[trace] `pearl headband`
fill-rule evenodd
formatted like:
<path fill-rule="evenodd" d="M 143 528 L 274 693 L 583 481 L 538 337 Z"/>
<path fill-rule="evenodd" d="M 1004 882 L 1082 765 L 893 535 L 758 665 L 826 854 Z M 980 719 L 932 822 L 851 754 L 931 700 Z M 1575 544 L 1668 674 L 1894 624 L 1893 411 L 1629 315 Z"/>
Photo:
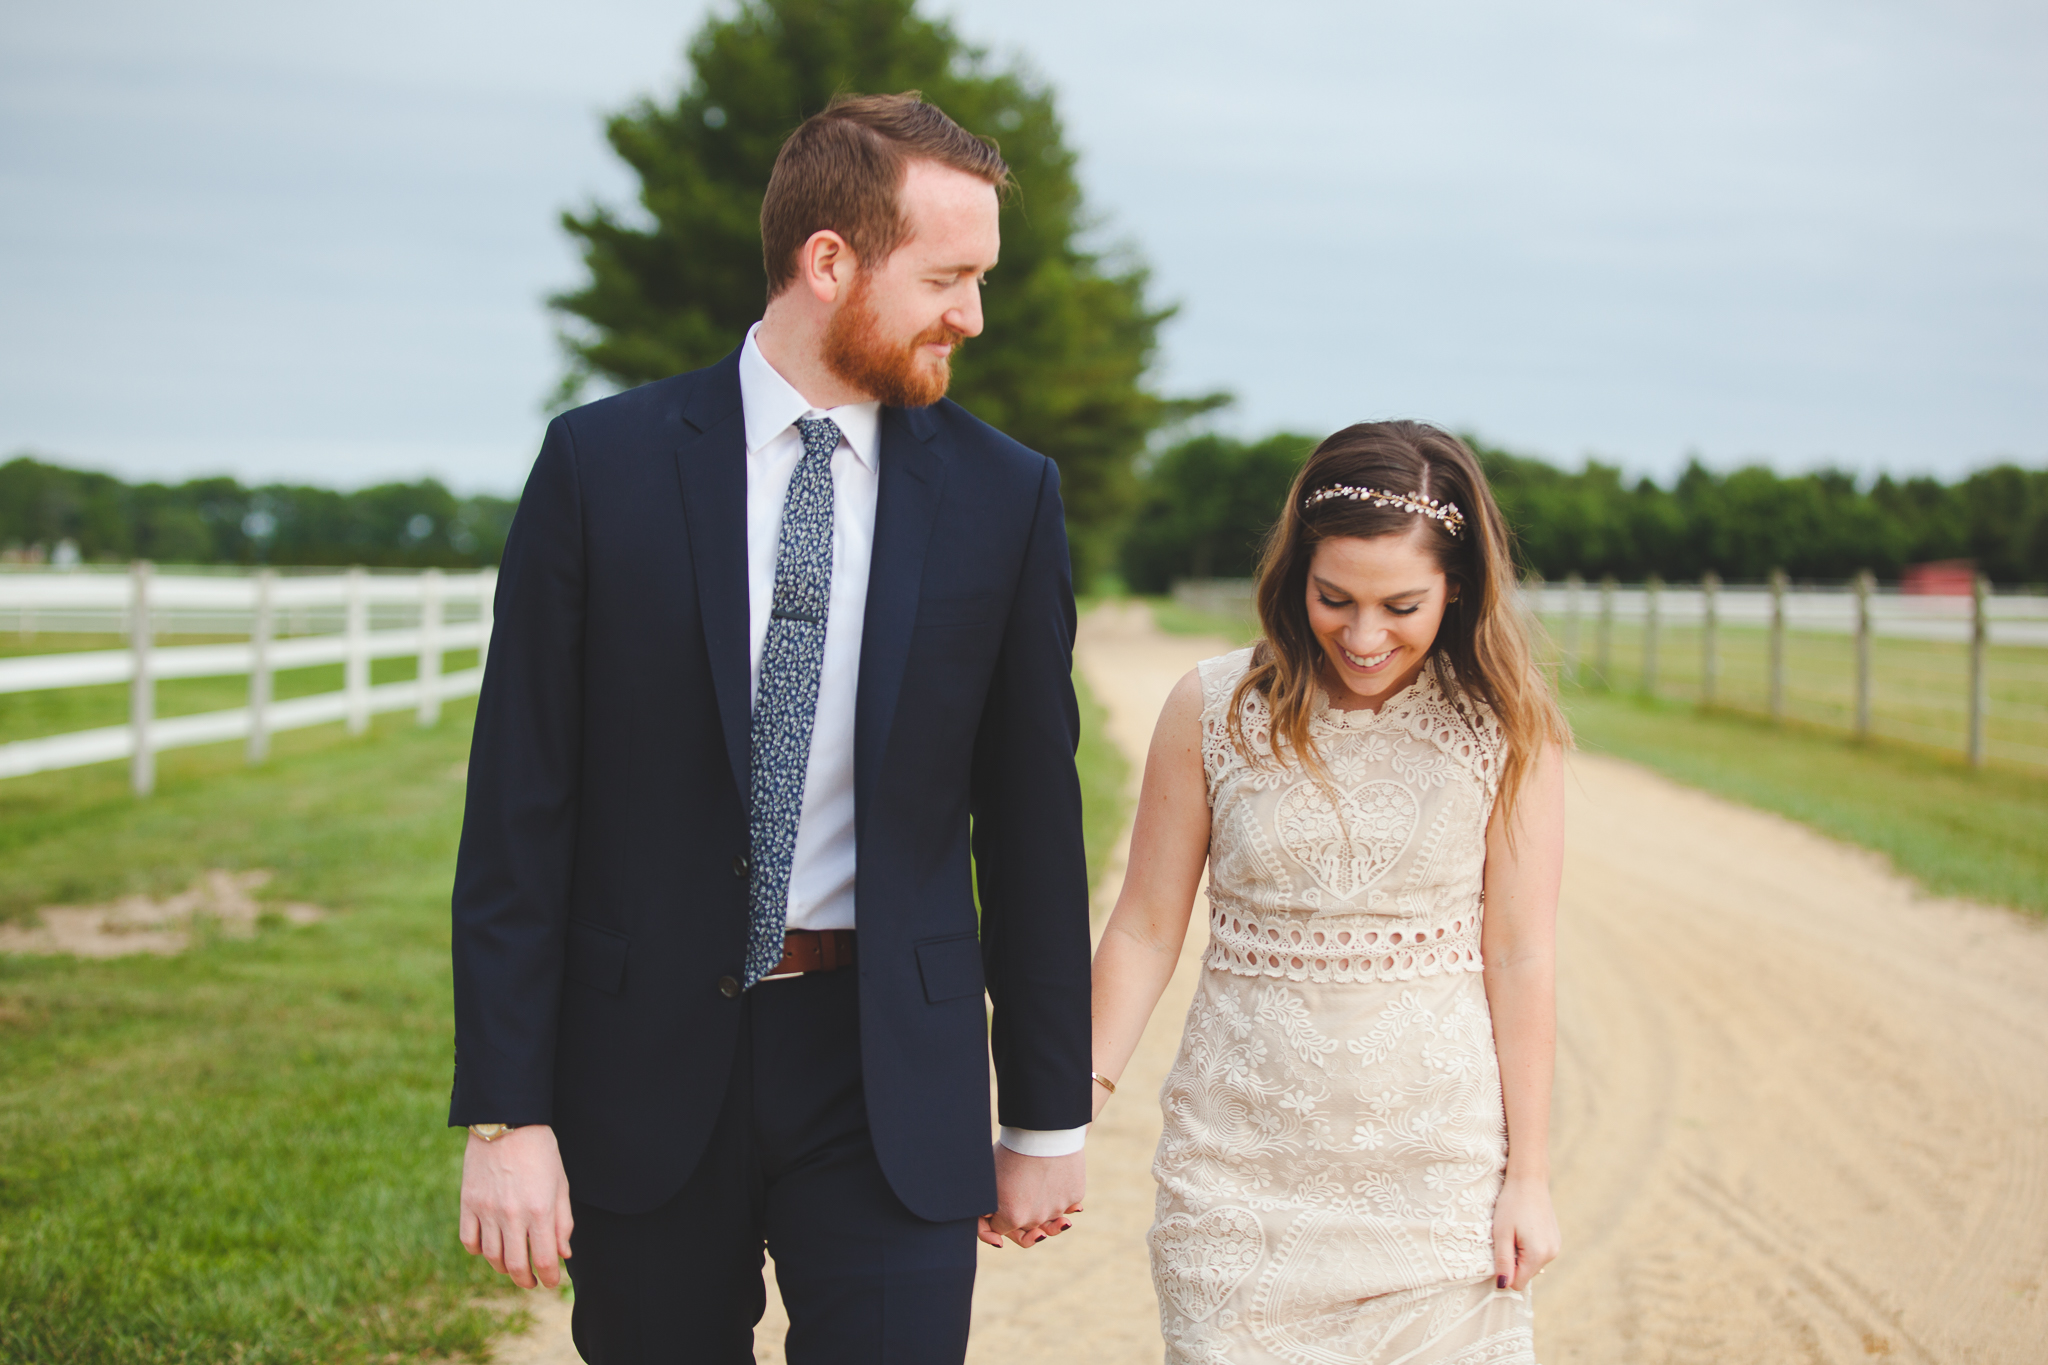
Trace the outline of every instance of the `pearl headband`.
<path fill-rule="evenodd" d="M 1335 498 L 1344 498 L 1383 507 L 1392 506 L 1408 512 L 1438 520 L 1454 537 L 1461 534 L 1466 520 L 1455 504 L 1418 495 L 1390 493 L 1365 487 L 1332 484 L 1305 497 L 1303 508 L 1304 513 L 1325 501 Z"/>

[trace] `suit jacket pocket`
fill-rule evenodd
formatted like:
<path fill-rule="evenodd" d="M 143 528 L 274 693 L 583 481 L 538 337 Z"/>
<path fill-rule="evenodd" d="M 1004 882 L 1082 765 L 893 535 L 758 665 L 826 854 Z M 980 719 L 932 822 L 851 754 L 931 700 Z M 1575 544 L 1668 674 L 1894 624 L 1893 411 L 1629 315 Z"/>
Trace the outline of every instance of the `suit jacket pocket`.
<path fill-rule="evenodd" d="M 985 990 L 980 944 L 977 936 L 970 934 L 948 938 L 922 941 L 914 945 L 926 1001 L 931 1004 L 981 995 Z"/>
<path fill-rule="evenodd" d="M 617 994 L 622 990 L 629 940 L 624 934 L 581 920 L 570 919 L 567 926 L 566 955 L 566 972 L 569 977 L 605 994 Z"/>
<path fill-rule="evenodd" d="M 985 593 L 967 596 L 923 598 L 919 601 L 915 625 L 920 629 L 970 626 L 984 623 L 998 616 L 1002 600 L 1002 594 Z"/>

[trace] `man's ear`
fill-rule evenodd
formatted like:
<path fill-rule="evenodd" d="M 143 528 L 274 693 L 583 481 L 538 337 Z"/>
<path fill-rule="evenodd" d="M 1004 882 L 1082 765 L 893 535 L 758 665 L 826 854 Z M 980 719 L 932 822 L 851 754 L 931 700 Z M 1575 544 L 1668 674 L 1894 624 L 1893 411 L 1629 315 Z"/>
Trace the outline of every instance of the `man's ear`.
<path fill-rule="evenodd" d="M 840 234 L 830 229 L 822 229 L 810 236 L 800 249 L 798 256 L 798 279 L 819 302 L 829 304 L 836 302 L 845 286 L 850 283 L 857 267 L 857 259 L 850 246 Z"/>

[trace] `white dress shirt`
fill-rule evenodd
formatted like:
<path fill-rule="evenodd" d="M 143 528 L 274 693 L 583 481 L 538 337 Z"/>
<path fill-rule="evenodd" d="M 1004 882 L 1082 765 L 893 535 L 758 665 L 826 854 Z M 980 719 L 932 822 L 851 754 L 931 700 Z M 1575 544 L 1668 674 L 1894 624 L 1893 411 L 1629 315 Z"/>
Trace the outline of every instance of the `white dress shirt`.
<path fill-rule="evenodd" d="M 854 746 L 858 674 L 872 553 L 880 469 L 880 403 L 868 402 L 817 410 L 766 360 L 757 343 L 758 322 L 748 333 L 738 362 L 746 449 L 746 513 L 749 614 L 750 699 L 757 693 L 760 661 L 772 609 L 776 559 L 784 502 L 803 448 L 796 420 L 825 416 L 836 423 L 842 437 L 830 460 L 833 485 L 832 557 L 826 632 L 803 798 L 789 881 L 788 928 L 814 931 L 856 928 Z M 1083 1148 L 1086 1129 L 1043 1131 L 1002 1128 L 1000 1140 L 1013 1151 L 1036 1156 L 1063 1155 Z"/>
<path fill-rule="evenodd" d="M 803 448 L 795 422 L 805 417 L 830 417 L 842 435 L 830 461 L 833 486 L 832 555 L 826 633 L 805 784 L 789 882 L 788 928 L 809 931 L 855 928 L 855 863 L 854 736 L 857 686 L 879 483 L 880 403 L 870 402 L 815 410 L 764 358 L 755 339 L 758 323 L 747 335 L 739 364 L 745 430 L 750 696 L 757 694 L 760 662 L 772 608 L 779 534 L 786 496 Z"/>

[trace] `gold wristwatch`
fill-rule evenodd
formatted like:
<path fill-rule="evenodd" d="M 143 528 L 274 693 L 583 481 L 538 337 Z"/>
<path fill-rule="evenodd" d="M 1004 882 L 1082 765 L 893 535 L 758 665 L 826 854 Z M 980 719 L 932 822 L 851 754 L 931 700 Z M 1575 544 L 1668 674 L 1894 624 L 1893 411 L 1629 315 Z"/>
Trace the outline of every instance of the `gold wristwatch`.
<path fill-rule="evenodd" d="M 469 1125 L 469 1132 L 484 1142 L 492 1142 L 513 1130 L 514 1126 L 503 1123 L 479 1123 Z"/>

